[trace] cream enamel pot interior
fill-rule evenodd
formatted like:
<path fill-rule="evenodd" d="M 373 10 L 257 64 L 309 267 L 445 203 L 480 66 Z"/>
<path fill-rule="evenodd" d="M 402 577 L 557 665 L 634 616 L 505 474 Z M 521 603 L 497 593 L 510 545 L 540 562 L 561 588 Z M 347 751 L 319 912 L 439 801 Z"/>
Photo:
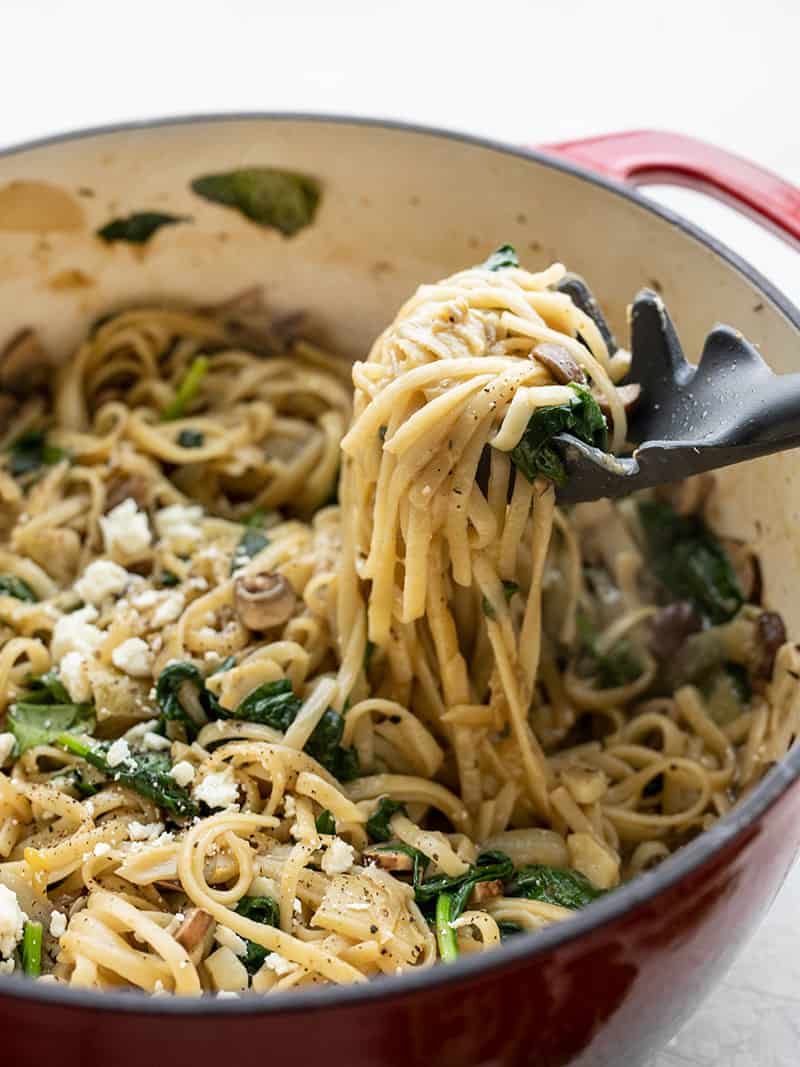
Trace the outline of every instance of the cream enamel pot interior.
<path fill-rule="evenodd" d="M 661 291 L 690 359 L 715 321 L 731 323 L 756 344 L 776 372 L 795 371 L 800 363 L 800 313 L 753 270 L 693 227 L 621 187 L 555 158 L 444 133 L 375 122 L 292 116 L 242 116 L 159 122 L 72 135 L 11 150 L 0 158 L 0 344 L 23 327 L 35 326 L 50 349 L 67 354 L 98 314 L 152 298 L 210 304 L 259 283 L 276 313 L 308 309 L 321 337 L 345 356 L 357 359 L 414 288 L 481 259 L 500 243 L 511 242 L 530 270 L 558 260 L 586 276 L 618 335 L 626 337 L 625 307 L 642 284 Z M 661 867 L 547 934 L 509 943 L 490 960 L 472 960 L 364 992 L 331 990 L 263 1003 L 183 1003 L 83 994 L 8 980 L 0 988 L 0 1049 L 15 1063 L 100 1064 L 110 1048 L 122 1067 L 154 1056 L 174 1064 L 212 1064 L 235 1052 L 237 1065 L 257 1063 L 267 1046 L 285 1063 L 410 1064 L 635 1064 L 671 1035 L 723 969 L 776 890 L 795 854 L 798 756 L 795 751 L 736 813 Z M 765 604 L 784 615 L 790 634 L 800 635 L 800 534 L 800 462 L 790 452 L 720 473 L 713 520 L 718 531 L 751 540 L 762 558 Z M 323 188 L 315 223 L 289 239 L 194 195 L 189 184 L 198 176 L 244 166 L 277 166 L 313 175 Z M 114 217 L 148 209 L 189 216 L 185 224 L 163 228 L 144 248 L 101 242 L 94 232 Z M 737 892 L 743 862 L 760 863 L 761 881 L 734 912 L 720 894 Z M 661 903 L 683 901 L 673 923 L 665 923 Z M 721 937 L 722 921 L 739 924 Z M 678 977 L 685 988 L 665 992 Z"/>

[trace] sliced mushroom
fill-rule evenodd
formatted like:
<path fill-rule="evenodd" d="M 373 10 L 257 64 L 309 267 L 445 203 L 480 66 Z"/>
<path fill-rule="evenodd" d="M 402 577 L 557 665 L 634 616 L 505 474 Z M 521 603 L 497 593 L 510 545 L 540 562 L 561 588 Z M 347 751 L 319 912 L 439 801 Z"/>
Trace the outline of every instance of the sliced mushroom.
<path fill-rule="evenodd" d="M 175 935 L 175 940 L 183 946 L 195 966 L 197 966 L 210 950 L 213 943 L 216 924 L 211 915 L 202 908 L 194 908 L 187 911 L 183 922 Z"/>
<path fill-rule="evenodd" d="M 641 386 L 637 383 L 632 383 L 618 387 L 616 391 L 626 413 L 627 414 L 631 412 L 638 402 L 641 394 Z M 610 409 L 607 398 L 605 396 L 597 394 L 596 399 L 602 413 L 606 416 L 610 416 Z"/>
<path fill-rule="evenodd" d="M 362 863 L 367 866 L 376 866 L 384 870 L 395 872 L 409 872 L 413 870 L 414 862 L 411 856 L 402 851 L 388 848 L 380 849 L 366 849 L 362 854 Z"/>
<path fill-rule="evenodd" d="M 35 332 L 27 327 L 12 337 L 0 355 L 0 387 L 19 393 L 27 393 L 46 382 L 51 363 L 47 353 L 41 344 Z"/>
<path fill-rule="evenodd" d="M 785 626 L 781 616 L 774 612 L 761 612 L 756 621 L 756 631 L 760 653 L 754 672 L 757 677 L 768 679 L 772 676 L 776 654 L 781 646 L 786 642 L 787 636 Z"/>
<path fill-rule="evenodd" d="M 281 574 L 272 572 L 265 572 L 254 575 L 243 575 L 236 580 L 234 599 L 236 612 L 239 619 L 248 629 L 259 631 L 265 630 L 284 624 L 291 616 L 296 606 L 296 596 L 289 581 Z"/>
<path fill-rule="evenodd" d="M 146 506 L 148 502 L 148 486 L 146 481 L 141 475 L 129 474 L 120 472 L 112 478 L 107 491 L 104 509 L 106 513 L 128 498 L 132 498 L 140 508 Z"/>
<path fill-rule="evenodd" d="M 652 618 L 650 630 L 650 649 L 659 661 L 668 660 L 678 652 L 688 637 L 702 629 L 702 619 L 690 601 L 678 601 L 660 608 Z"/>
<path fill-rule="evenodd" d="M 584 384 L 587 379 L 583 370 L 571 354 L 564 346 L 555 343 L 543 342 L 535 347 L 531 354 L 543 365 L 547 368 L 558 383 L 565 384 L 572 382 Z"/>
<path fill-rule="evenodd" d="M 503 883 L 500 879 L 477 882 L 473 888 L 468 901 L 471 905 L 479 907 L 489 900 L 503 895 Z"/>

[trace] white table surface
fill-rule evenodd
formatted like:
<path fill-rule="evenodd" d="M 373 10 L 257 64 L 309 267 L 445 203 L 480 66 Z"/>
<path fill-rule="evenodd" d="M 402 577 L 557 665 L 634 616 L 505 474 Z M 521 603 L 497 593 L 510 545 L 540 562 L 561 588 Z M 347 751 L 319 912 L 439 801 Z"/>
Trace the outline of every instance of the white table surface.
<path fill-rule="evenodd" d="M 459 129 L 518 143 L 544 142 L 619 129 L 653 127 L 687 132 L 748 155 L 800 184 L 800 126 L 797 113 L 800 0 L 670 0 L 660 5 L 619 0 L 466 0 L 462 3 L 300 0 L 293 15 L 284 0 L 140 0 L 128 5 L 110 0 L 0 0 L 0 147 L 66 129 L 158 115 L 245 110 L 319 111 L 386 116 Z M 800 1051 L 800 870 L 797 866 L 754 939 L 722 984 L 652 1067 L 798 1067 Z M 743 253 L 800 303 L 798 255 L 722 207 L 687 192 L 671 191 L 661 197 Z"/>

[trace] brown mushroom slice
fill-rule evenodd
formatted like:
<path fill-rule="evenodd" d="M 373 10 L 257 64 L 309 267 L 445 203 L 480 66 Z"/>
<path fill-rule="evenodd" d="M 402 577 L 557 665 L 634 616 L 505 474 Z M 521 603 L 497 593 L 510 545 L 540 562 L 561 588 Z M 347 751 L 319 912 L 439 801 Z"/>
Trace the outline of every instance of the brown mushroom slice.
<path fill-rule="evenodd" d="M 754 674 L 758 677 L 765 679 L 771 679 L 776 655 L 781 646 L 787 641 L 787 635 L 785 625 L 781 616 L 774 612 L 761 612 L 756 621 L 756 632 L 760 654 L 755 665 Z"/>
<path fill-rule="evenodd" d="M 186 951 L 193 964 L 197 966 L 208 953 L 213 943 L 216 924 L 211 915 L 202 908 L 194 908 L 187 911 L 183 922 L 175 934 L 175 939 Z"/>
<path fill-rule="evenodd" d="M 568 350 L 563 346 L 556 343 L 542 342 L 535 346 L 531 354 L 544 366 L 548 369 L 555 380 L 561 384 L 576 383 L 585 384 L 587 379 L 584 371 Z"/>
<path fill-rule="evenodd" d="M 26 393 L 45 383 L 52 364 L 46 351 L 41 344 L 34 330 L 26 328 L 14 335 L 0 354 L 0 387 L 15 392 Z"/>
<path fill-rule="evenodd" d="M 641 394 L 641 387 L 637 382 L 617 387 L 617 395 L 622 404 L 626 414 L 630 413 L 639 401 Z M 599 394 L 593 394 L 602 413 L 607 417 L 610 415 L 610 408 L 606 397 Z"/>
<path fill-rule="evenodd" d="M 119 504 L 129 498 L 133 499 L 140 508 L 145 507 L 148 502 L 148 485 L 143 476 L 136 474 L 128 474 L 121 472 L 112 476 L 106 494 L 104 509 L 106 513 L 112 510 Z"/>
<path fill-rule="evenodd" d="M 469 904 L 475 907 L 481 907 L 488 901 L 503 895 L 503 882 L 498 879 L 483 881 L 475 883 L 469 898 Z"/>
<path fill-rule="evenodd" d="M 250 630 L 263 631 L 283 624 L 289 620 L 295 610 L 296 596 L 290 582 L 280 573 L 264 572 L 253 575 L 243 575 L 236 579 L 234 595 L 235 610 L 240 621 Z"/>
<path fill-rule="evenodd" d="M 364 850 L 362 854 L 362 861 L 364 865 L 375 866 L 387 871 L 396 872 L 409 872 L 413 870 L 414 862 L 413 857 L 398 849 L 386 848 L 373 848 Z"/>
<path fill-rule="evenodd" d="M 676 601 L 659 609 L 651 620 L 649 645 L 652 653 L 660 661 L 671 659 L 682 647 L 688 637 L 702 629 L 702 619 L 690 601 Z"/>

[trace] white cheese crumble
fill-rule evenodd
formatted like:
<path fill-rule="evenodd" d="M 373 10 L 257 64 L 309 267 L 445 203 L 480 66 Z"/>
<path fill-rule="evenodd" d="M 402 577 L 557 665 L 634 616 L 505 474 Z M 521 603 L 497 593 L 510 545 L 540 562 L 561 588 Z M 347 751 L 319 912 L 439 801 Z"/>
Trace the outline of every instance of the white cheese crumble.
<path fill-rule="evenodd" d="M 66 931 L 67 927 L 67 918 L 65 914 L 55 909 L 51 915 L 49 929 L 50 934 L 56 938 L 62 937 Z"/>
<path fill-rule="evenodd" d="M 180 553 L 191 550 L 202 537 L 202 530 L 200 524 L 203 518 L 203 508 L 198 505 L 190 505 L 186 506 L 177 504 L 159 510 L 155 515 L 155 526 L 160 538 L 166 541 Z"/>
<path fill-rule="evenodd" d="M 2 732 L 0 735 L 0 767 L 4 765 L 11 755 L 15 747 L 15 738 L 13 734 L 9 732 Z"/>
<path fill-rule="evenodd" d="M 150 677 L 152 671 L 152 655 L 146 642 L 136 636 L 127 639 L 114 649 L 112 653 L 112 663 L 121 670 L 130 676 L 136 678 Z"/>
<path fill-rule="evenodd" d="M 239 996 L 238 992 L 222 990 L 216 993 L 216 999 L 237 999 Z"/>
<path fill-rule="evenodd" d="M 264 961 L 264 965 L 274 972 L 279 976 L 283 976 L 293 971 L 296 965 L 278 953 L 273 952 L 268 954 Z"/>
<path fill-rule="evenodd" d="M 248 949 L 247 942 L 233 931 L 226 927 L 218 925 L 215 931 L 215 939 L 221 945 L 230 949 L 237 957 L 245 957 Z"/>
<path fill-rule="evenodd" d="M 180 617 L 185 605 L 185 600 L 184 595 L 180 592 L 175 592 L 165 595 L 151 616 L 151 624 L 156 627 L 160 627 L 174 621 Z"/>
<path fill-rule="evenodd" d="M 142 823 L 136 820 L 132 820 L 128 825 L 127 829 L 130 840 L 137 841 L 153 840 L 164 832 L 164 824 L 160 822 L 148 823 Z"/>
<path fill-rule="evenodd" d="M 211 808 L 221 808 L 238 807 L 239 794 L 237 785 L 230 767 L 226 767 L 224 771 L 208 774 L 199 784 L 194 787 L 193 794 L 196 800 L 204 802 Z"/>
<path fill-rule="evenodd" d="M 0 975 L 9 975 L 13 973 L 15 969 L 15 961 L 13 957 L 6 960 L 0 960 Z"/>
<path fill-rule="evenodd" d="M 103 641 L 105 636 L 101 630 L 92 625 L 98 617 L 97 609 L 90 604 L 83 608 L 61 617 L 55 625 L 51 642 L 51 655 L 55 661 L 60 661 L 72 650 L 90 658 Z"/>
<path fill-rule="evenodd" d="M 127 741 L 123 738 L 119 738 L 112 743 L 108 750 L 106 758 L 107 762 L 110 767 L 115 767 L 121 764 L 130 758 L 131 753 Z"/>
<path fill-rule="evenodd" d="M 98 842 L 93 849 L 93 855 L 96 857 L 101 857 L 107 855 L 111 850 L 111 845 L 106 842 Z"/>
<path fill-rule="evenodd" d="M 143 591 L 132 599 L 133 606 L 138 609 L 151 607 L 161 600 L 161 593 L 156 590 L 149 589 Z"/>
<path fill-rule="evenodd" d="M 0 882 L 0 957 L 11 957 L 17 944 L 21 940 L 27 916 L 20 908 L 15 892 Z"/>
<path fill-rule="evenodd" d="M 193 766 L 189 761 L 181 760 L 172 767 L 170 774 L 179 786 L 185 787 L 194 780 L 195 774 L 195 770 Z"/>
<path fill-rule="evenodd" d="M 89 662 L 86 657 L 79 652 L 74 650 L 67 653 L 58 665 L 58 673 L 72 701 L 79 703 L 88 702 L 91 697 L 91 689 L 88 672 Z"/>
<path fill-rule="evenodd" d="M 134 498 L 127 498 L 105 516 L 101 516 L 99 520 L 106 553 L 129 559 L 139 558 L 149 548 L 152 538 L 146 514 L 138 510 Z"/>
<path fill-rule="evenodd" d="M 321 862 L 322 870 L 329 875 L 343 874 L 350 870 L 354 862 L 355 856 L 353 847 L 345 842 L 341 838 L 335 837 L 326 851 Z"/>
<path fill-rule="evenodd" d="M 123 736 L 128 741 L 142 741 L 146 734 L 155 730 L 159 723 L 159 719 L 151 719 L 137 724 L 127 730 Z"/>
<path fill-rule="evenodd" d="M 97 605 L 108 597 L 116 595 L 124 590 L 132 576 L 122 567 L 110 560 L 96 560 L 89 565 L 81 577 L 75 582 L 73 587 L 84 602 Z"/>

